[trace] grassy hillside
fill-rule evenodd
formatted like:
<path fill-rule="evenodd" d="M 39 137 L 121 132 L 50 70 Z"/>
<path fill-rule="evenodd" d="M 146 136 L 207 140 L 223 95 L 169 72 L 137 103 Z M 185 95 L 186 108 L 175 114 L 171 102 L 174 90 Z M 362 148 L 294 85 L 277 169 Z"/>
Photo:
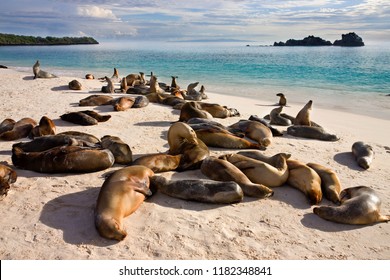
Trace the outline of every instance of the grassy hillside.
<path fill-rule="evenodd" d="M 61 45 L 84 44 L 99 44 L 94 38 L 90 37 L 52 37 L 48 36 L 44 38 L 42 37 L 27 36 L 10 34 L 6 34 L 0 33 L 0 45 Z"/>

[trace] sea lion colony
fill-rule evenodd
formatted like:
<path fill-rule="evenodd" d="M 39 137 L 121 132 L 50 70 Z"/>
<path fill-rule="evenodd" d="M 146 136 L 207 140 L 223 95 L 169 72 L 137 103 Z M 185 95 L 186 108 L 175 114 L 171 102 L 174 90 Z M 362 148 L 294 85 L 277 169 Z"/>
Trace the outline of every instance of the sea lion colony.
<path fill-rule="evenodd" d="M 43 173 L 81 173 L 107 169 L 115 164 L 128 165 L 107 178 L 103 184 L 97 201 L 95 219 L 97 231 L 104 237 L 121 241 L 127 235 L 121 220 L 135 211 L 146 197 L 152 194 L 149 188 L 177 198 L 211 203 L 238 203 L 246 196 L 265 198 L 273 196 L 273 188 L 288 185 L 302 191 L 310 204 L 319 204 L 323 197 L 336 205 L 316 207 L 314 213 L 325 219 L 337 222 L 366 224 L 388 221 L 390 216 L 380 215 L 380 200 L 373 189 L 366 187 L 367 196 L 361 195 L 351 203 L 346 201 L 348 192 L 355 193 L 352 188 L 343 189 L 335 171 L 316 163 L 306 163 L 295 160 L 291 154 L 281 153 L 266 158 L 260 151 L 273 144 L 273 137 L 281 137 L 286 133 L 270 125 L 288 126 L 287 135 L 329 141 L 337 141 L 339 137 L 327 133 L 322 127 L 311 120 L 312 99 L 294 117 L 280 113 L 287 102 L 283 94 L 276 95 L 283 97 L 279 107 L 263 118 L 252 116 L 247 120 L 239 120 L 226 127 L 213 118 L 240 117 L 238 110 L 217 104 L 200 101 L 207 98 L 203 85 L 200 91 L 196 91 L 197 82 L 188 85 L 186 90 L 181 90 L 177 82 L 177 76 L 172 76 L 171 87 L 159 82 L 154 74 L 147 82 L 143 73 L 128 75 L 120 80 L 118 70 L 114 68 L 114 74 L 111 79 L 106 76 L 100 79 L 108 84 L 102 87 L 102 94 L 92 95 L 79 101 L 79 106 L 112 106 L 115 111 L 145 107 L 151 102 L 167 105 L 180 111 L 180 119 L 169 127 L 167 138 L 169 149 L 166 153 L 153 153 L 141 156 L 134 160 L 130 147 L 117 136 L 107 135 L 101 138 L 78 131 L 69 131 L 57 134 L 54 122 L 44 115 L 39 123 L 29 118 L 19 120 L 5 119 L 0 123 L 0 140 L 13 141 L 29 137 L 31 140 L 12 145 L 12 166 L 0 165 L 0 195 L 4 198 L 17 178 L 17 168 L 27 169 Z M 102 121 L 109 121 L 110 115 L 102 115 L 89 110 L 61 114 L 61 120 L 81 125 L 94 125 Z M 352 147 L 352 152 L 359 165 L 366 169 L 371 165 L 374 155 L 372 147 L 361 142 L 355 142 Z M 198 168 L 208 179 L 172 181 L 156 174 L 168 171 L 181 172 Z M 228 149 L 247 149 L 237 153 L 226 153 L 217 157 L 212 154 L 212 147 Z M 35 78 L 56 77 L 40 70 L 38 61 L 33 67 Z M 109 93 L 122 92 L 124 87 L 127 94 L 138 94 L 134 97 L 124 96 L 113 98 Z M 363 207 L 352 217 L 349 205 L 359 205 Z M 75 80 L 68 85 L 74 90 L 82 89 L 81 83 Z M 93 75 L 88 74 L 85 79 L 94 79 Z"/>

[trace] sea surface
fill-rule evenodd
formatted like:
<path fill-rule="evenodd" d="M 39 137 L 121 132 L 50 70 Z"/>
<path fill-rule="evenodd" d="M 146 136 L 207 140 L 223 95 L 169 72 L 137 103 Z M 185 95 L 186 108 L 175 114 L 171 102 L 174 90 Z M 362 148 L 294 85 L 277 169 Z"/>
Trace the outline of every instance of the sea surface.
<path fill-rule="evenodd" d="M 38 58 L 41 64 L 41 69 L 52 72 L 58 75 L 84 77 L 86 73 L 92 73 L 97 77 L 112 76 L 114 66 L 122 77 L 128 74 L 142 72 L 148 74 L 152 72 L 158 76 L 159 81 L 170 84 L 172 76 L 177 76 L 178 85 L 185 89 L 188 84 L 198 81 L 199 85 L 204 85 L 207 92 L 214 92 L 229 95 L 257 98 L 265 104 L 275 104 L 278 100 L 277 93 L 282 92 L 286 95 L 288 101 L 305 104 L 310 98 L 316 106 L 372 116 L 390 120 L 390 86 L 390 48 L 380 45 L 351 48 L 330 46 L 324 47 L 279 47 L 252 45 L 248 46 L 244 43 L 156 42 L 105 42 L 96 45 L 52 46 L 26 46 L 0 47 L 0 64 L 32 73 L 32 66 Z"/>

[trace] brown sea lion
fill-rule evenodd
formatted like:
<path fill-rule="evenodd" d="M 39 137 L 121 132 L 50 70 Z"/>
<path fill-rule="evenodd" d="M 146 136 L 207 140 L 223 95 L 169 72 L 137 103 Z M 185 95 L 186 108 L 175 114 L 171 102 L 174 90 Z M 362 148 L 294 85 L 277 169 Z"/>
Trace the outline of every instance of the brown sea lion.
<path fill-rule="evenodd" d="M 240 121 L 236 123 L 229 126 L 231 128 L 239 130 L 246 134 L 245 135 L 245 136 L 259 143 L 262 147 L 266 147 L 270 145 L 271 144 L 273 140 L 273 136 L 271 130 L 266 126 L 261 123 L 256 121 L 246 120 L 240 120 Z"/>
<path fill-rule="evenodd" d="M 215 156 L 210 156 L 203 160 L 201 167 L 201 171 L 204 175 L 213 180 L 220 181 L 232 181 L 237 183 L 242 189 L 245 195 L 253 197 L 262 198 L 269 197 L 273 195 L 273 191 L 269 188 L 265 186 L 260 184 L 256 184 L 250 181 L 248 177 L 239 169 L 228 161 L 214 157 Z"/>
<path fill-rule="evenodd" d="M 332 170 L 326 167 L 316 163 L 310 163 L 306 164 L 311 168 L 320 176 L 321 180 L 321 186 L 322 192 L 326 199 L 330 200 L 334 203 L 339 204 L 340 202 L 341 183 L 336 173 Z"/>
<path fill-rule="evenodd" d="M 8 118 L 4 119 L 0 124 L 0 135 L 5 132 L 8 131 L 12 130 L 16 122 L 15 120 Z"/>
<path fill-rule="evenodd" d="M 368 169 L 371 165 L 374 155 L 373 147 L 361 141 L 357 141 L 359 142 L 355 142 L 352 146 L 352 152 L 359 166 L 365 169 Z"/>
<path fill-rule="evenodd" d="M 172 79 L 171 84 L 171 91 L 177 90 L 181 88 L 180 87 L 177 83 L 177 80 L 175 80 L 179 77 L 175 76 L 171 76 Z"/>
<path fill-rule="evenodd" d="M 90 144 L 93 146 L 97 144 L 100 144 L 100 139 L 95 136 L 94 135 L 83 132 L 75 131 L 66 131 L 64 132 L 59 133 L 56 135 L 64 135 L 69 136 L 76 139 L 78 141 L 80 141 L 87 144 L 87 147 L 89 143 Z"/>
<path fill-rule="evenodd" d="M 91 79 L 91 80 L 95 79 L 94 75 L 92 74 L 86 74 L 85 77 L 85 79 Z"/>
<path fill-rule="evenodd" d="M 154 172 L 146 167 L 142 166 L 129 166 L 113 172 L 104 182 L 99 193 L 95 209 L 95 226 L 101 236 L 109 239 L 122 240 L 128 235 L 124 228 L 123 223 L 124 218 L 136 211 L 145 199 L 145 196 L 151 195 L 149 188 L 149 177 L 153 176 Z"/>
<path fill-rule="evenodd" d="M 275 95 L 279 97 L 280 97 L 279 100 L 278 105 L 282 106 L 286 106 L 287 104 L 287 100 L 284 94 L 283 93 L 279 93 Z"/>
<path fill-rule="evenodd" d="M 39 137 L 35 137 L 32 141 L 15 143 L 12 147 L 17 147 L 26 152 L 41 152 L 55 147 L 62 146 L 83 146 L 83 141 L 79 141 L 75 138 L 73 138 L 67 135 L 61 134 L 56 135 L 48 135 Z"/>
<path fill-rule="evenodd" d="M 158 173 L 163 172 L 172 171 L 176 170 L 179 166 L 181 159 L 182 155 L 180 154 L 176 155 L 172 155 L 161 153 L 158 153 L 154 154 L 150 154 L 142 156 L 133 161 L 132 165 L 140 165 L 145 166 L 151 169 L 153 172 Z"/>
<path fill-rule="evenodd" d="M 114 67 L 114 72 L 111 78 L 112 82 L 120 82 L 121 79 L 120 79 L 118 70 L 115 68 Z"/>
<path fill-rule="evenodd" d="M 240 114 L 237 109 L 233 108 L 228 108 L 227 106 L 223 106 L 215 103 L 199 102 L 196 103 L 199 105 L 200 109 L 204 110 L 210 113 L 213 117 L 218 118 L 225 118 L 229 117 L 240 116 Z"/>
<path fill-rule="evenodd" d="M 114 156 L 115 160 L 115 163 L 122 164 L 130 164 L 132 161 L 132 152 L 130 147 L 118 137 L 114 136 L 106 135 L 101 138 L 101 145 L 103 149 L 107 149 L 111 151 Z"/>
<path fill-rule="evenodd" d="M 33 128 L 37 125 L 36 121 L 30 118 L 22 118 L 22 119 L 18 121 L 13 125 L 12 129 L 4 132 L 0 134 L 0 140 L 10 141 L 17 140 L 23 138 L 25 138 L 29 136 Z"/>
<path fill-rule="evenodd" d="M 94 118 L 82 112 L 69 112 L 71 113 L 66 113 L 60 116 L 60 117 L 62 120 L 76 124 L 87 126 L 92 125 L 97 125 L 98 123 L 98 121 Z"/>
<path fill-rule="evenodd" d="M 17 173 L 11 168 L 3 164 L 0 164 L 0 200 L 7 196 L 9 190 L 12 183 L 16 182 L 17 178 Z"/>
<path fill-rule="evenodd" d="M 372 188 L 364 186 L 358 186 L 345 189 L 340 193 L 341 202 L 341 206 L 322 206 L 313 208 L 313 212 L 322 218 L 331 221 L 344 224 L 363 225 L 382 222 L 386 222 L 390 221 L 390 215 L 384 215 L 380 214 L 381 200 Z"/>
<path fill-rule="evenodd" d="M 311 113 L 312 107 L 312 100 L 310 100 L 298 113 L 294 120 L 293 124 L 296 125 L 300 125 L 311 126 L 310 111 Z"/>
<path fill-rule="evenodd" d="M 314 126 L 298 125 L 293 125 L 287 128 L 287 134 L 292 135 L 290 136 L 305 138 L 314 139 L 324 141 L 330 141 L 334 142 L 339 140 L 339 137 L 333 134 L 331 134 L 327 132 L 321 127 Z"/>
<path fill-rule="evenodd" d="M 111 115 L 102 115 L 96 112 L 97 111 L 89 110 L 84 110 L 79 112 L 86 114 L 91 117 L 92 117 L 98 121 L 99 122 L 104 122 L 108 121 L 111 117 Z"/>
<path fill-rule="evenodd" d="M 201 109 L 198 103 L 193 101 L 189 101 L 184 104 L 181 109 L 180 114 L 179 121 L 181 122 L 185 122 L 192 118 L 199 118 L 212 119 L 213 117 L 210 113 L 206 111 Z"/>
<path fill-rule="evenodd" d="M 278 187 L 282 185 L 287 181 L 289 174 L 289 170 L 286 161 L 290 156 L 289 154 L 279 153 L 274 157 L 275 165 L 272 165 L 265 162 L 238 154 L 229 154 L 218 157 L 228 161 L 241 170 L 253 183 L 261 184 L 270 187 Z"/>
<path fill-rule="evenodd" d="M 267 156 L 265 155 L 261 152 L 257 150 L 250 150 L 248 151 L 238 151 L 237 154 L 241 155 L 267 163 L 275 167 L 279 164 L 281 154 L 283 157 L 290 158 L 291 156 L 291 154 L 287 153 L 279 153 L 272 156 Z"/>
<path fill-rule="evenodd" d="M 114 99 L 112 96 L 104 95 L 91 95 L 79 101 L 79 106 L 93 106 L 108 105 L 112 105 L 112 103 Z"/>
<path fill-rule="evenodd" d="M 82 90 L 82 88 L 83 88 L 81 83 L 80 82 L 76 80 L 71 80 L 73 81 L 69 82 L 68 87 L 69 85 L 69 89 L 74 90 Z"/>
<path fill-rule="evenodd" d="M 158 78 L 156 76 L 152 75 L 150 79 L 150 92 L 153 93 L 157 93 L 161 94 L 165 93 L 165 90 L 161 88 L 159 82 L 158 83 Z"/>
<path fill-rule="evenodd" d="M 208 97 L 206 93 L 205 94 L 205 89 L 204 85 L 201 85 L 201 89 L 199 91 L 200 94 L 202 99 L 208 99 Z"/>
<path fill-rule="evenodd" d="M 130 108 L 134 105 L 135 99 L 136 98 L 130 97 L 120 97 L 116 99 L 115 100 L 113 103 L 113 107 L 115 111 L 124 111 Z"/>
<path fill-rule="evenodd" d="M 105 80 L 107 83 L 107 85 L 106 86 L 102 86 L 101 91 L 104 93 L 115 93 L 115 88 L 112 80 L 106 76 L 105 75 Z"/>
<path fill-rule="evenodd" d="M 38 59 L 35 64 L 33 66 L 34 79 L 39 78 L 56 78 L 57 76 L 53 74 L 47 72 L 40 69 L 40 63 Z"/>
<path fill-rule="evenodd" d="M 56 127 L 54 123 L 51 119 L 46 116 L 43 116 L 40 120 L 38 125 L 36 126 L 32 129 L 31 134 L 32 138 L 41 136 L 50 135 L 55 135 L 56 131 Z"/>
<path fill-rule="evenodd" d="M 270 124 L 272 125 L 289 126 L 292 124 L 291 120 L 288 119 L 281 116 L 280 114 L 283 109 L 283 106 L 279 106 L 279 107 L 272 110 L 271 109 L 270 116 Z"/>
<path fill-rule="evenodd" d="M 22 169 L 30 170 L 42 173 L 83 173 L 94 172 L 107 169 L 113 165 L 115 160 L 113 155 L 109 150 L 105 149 L 104 150 L 87 148 L 75 146 L 62 146 L 39 152 L 25 152 L 21 149 L 17 147 L 13 147 L 12 152 L 12 161 L 15 166 Z"/>
<path fill-rule="evenodd" d="M 127 83 L 127 87 L 128 86 L 145 85 L 146 84 L 144 74 L 143 72 L 139 72 L 139 74 L 131 74 L 127 75 L 125 79 Z"/>
<path fill-rule="evenodd" d="M 321 179 L 319 175 L 311 168 L 305 164 L 299 161 L 295 160 L 290 160 L 290 158 L 287 162 L 289 173 L 287 184 L 303 192 L 308 198 L 311 204 L 318 204 L 322 200 Z"/>
<path fill-rule="evenodd" d="M 283 132 L 282 132 L 275 128 L 270 125 L 265 119 L 261 118 L 256 115 L 251 115 L 249 118 L 249 120 L 255 121 L 259 122 L 268 127 L 271 131 L 273 136 L 275 137 L 279 136 L 283 136 Z"/>
<path fill-rule="evenodd" d="M 219 203 L 228 204 L 241 202 L 243 198 L 243 192 L 240 186 L 236 183 L 232 181 L 226 182 L 200 179 L 186 180 L 169 180 L 161 176 L 154 176 L 150 178 L 150 186 L 156 188 L 161 192 L 172 197 L 187 200 L 210 203 Z"/>
<path fill-rule="evenodd" d="M 127 82 L 125 78 L 124 77 L 121 81 L 120 86 L 120 90 L 122 93 L 126 93 L 128 89 L 128 87 Z"/>

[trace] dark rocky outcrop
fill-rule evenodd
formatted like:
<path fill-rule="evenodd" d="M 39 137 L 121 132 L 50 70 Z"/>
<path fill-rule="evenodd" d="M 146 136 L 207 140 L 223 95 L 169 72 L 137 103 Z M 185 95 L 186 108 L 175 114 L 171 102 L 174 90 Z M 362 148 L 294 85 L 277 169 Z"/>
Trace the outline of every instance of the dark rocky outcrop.
<path fill-rule="evenodd" d="M 319 37 L 317 37 L 310 35 L 312 36 L 305 37 L 304 39 L 300 40 L 290 39 L 285 42 L 286 43 L 281 42 L 277 43 L 276 41 L 274 44 L 274 46 L 329 46 L 333 44 L 329 41 L 327 41 Z"/>
<path fill-rule="evenodd" d="M 332 44 L 335 46 L 345 46 L 349 47 L 364 46 L 364 43 L 361 37 L 359 37 L 356 33 L 352 32 L 347 34 L 342 34 L 342 39 L 340 40 L 334 40 L 336 41 Z"/>

